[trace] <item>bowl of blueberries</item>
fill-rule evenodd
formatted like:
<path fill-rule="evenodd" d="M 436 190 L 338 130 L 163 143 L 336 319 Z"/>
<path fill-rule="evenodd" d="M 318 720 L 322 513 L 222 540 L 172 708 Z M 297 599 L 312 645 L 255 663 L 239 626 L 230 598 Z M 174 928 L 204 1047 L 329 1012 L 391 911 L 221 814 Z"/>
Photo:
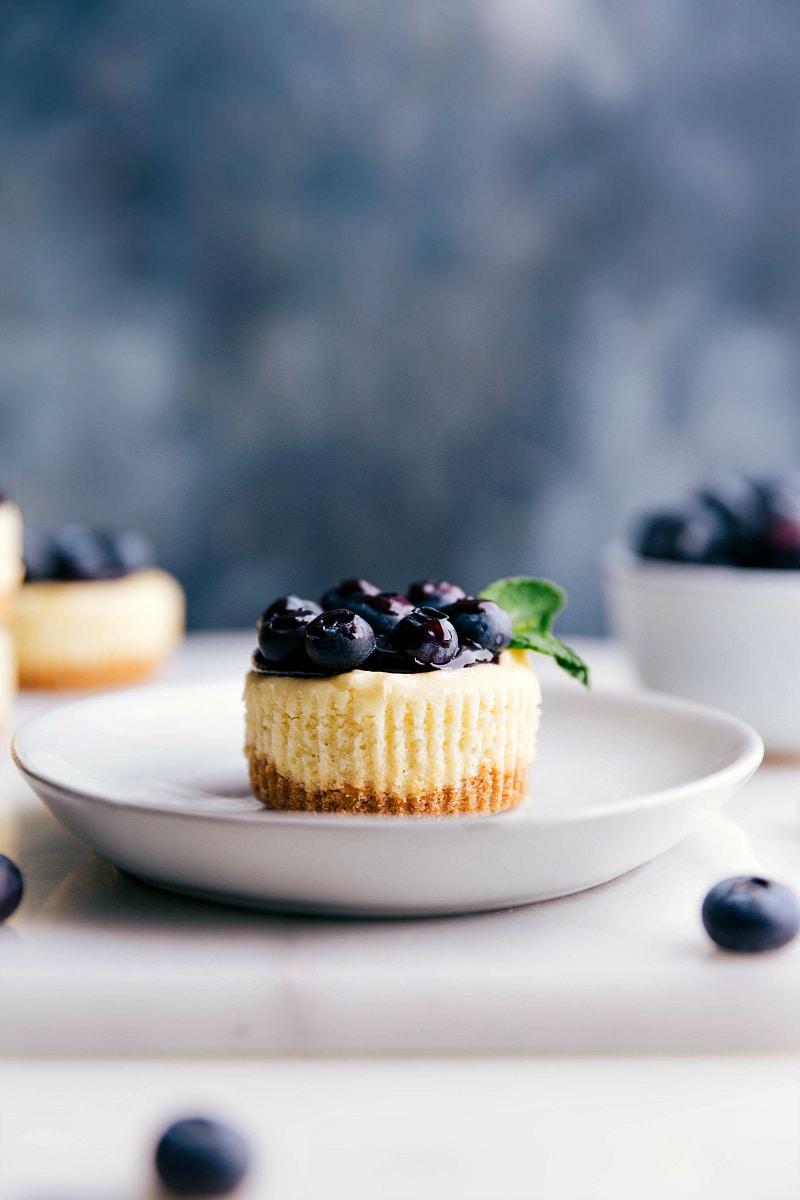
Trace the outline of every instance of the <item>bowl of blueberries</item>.
<path fill-rule="evenodd" d="M 730 474 L 694 491 L 681 507 L 646 513 L 633 527 L 629 541 L 608 547 L 603 562 L 603 585 L 611 631 L 625 648 L 643 685 L 715 706 L 742 718 L 758 730 L 770 752 L 800 754 L 800 472 L 767 478 Z"/>

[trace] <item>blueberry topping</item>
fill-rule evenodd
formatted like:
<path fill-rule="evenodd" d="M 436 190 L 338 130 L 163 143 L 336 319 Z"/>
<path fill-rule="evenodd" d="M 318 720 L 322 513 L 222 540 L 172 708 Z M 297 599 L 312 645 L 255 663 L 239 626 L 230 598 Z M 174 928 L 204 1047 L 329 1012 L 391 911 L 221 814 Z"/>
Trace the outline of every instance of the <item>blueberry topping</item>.
<path fill-rule="evenodd" d="M 307 628 L 317 616 L 316 612 L 301 608 L 294 610 L 274 613 L 260 623 L 258 630 L 258 646 L 264 658 L 271 663 L 282 663 L 296 656 L 304 648 Z"/>
<path fill-rule="evenodd" d="M 154 561 L 153 548 L 148 539 L 136 531 L 117 531 L 99 530 L 81 525 L 68 525 L 47 536 L 37 537 L 26 534 L 24 555 L 27 581 L 92 581 L 117 578 L 152 565 Z"/>
<path fill-rule="evenodd" d="M 320 603 L 322 608 L 326 610 L 344 607 L 348 607 L 351 601 L 359 600 L 365 596 L 376 594 L 381 590 L 369 581 L 361 578 L 342 580 L 322 596 Z"/>
<path fill-rule="evenodd" d="M 498 653 L 510 644 L 513 634 L 513 627 L 510 615 L 493 600 L 465 597 L 447 608 L 446 614 L 455 629 L 461 643 L 467 642 Z"/>
<path fill-rule="evenodd" d="M 432 607 L 420 607 L 414 609 L 398 623 L 390 637 L 390 643 L 393 648 L 407 654 L 416 664 L 438 666 L 449 663 L 454 657 L 458 649 L 458 639 L 454 627 L 441 611 Z"/>
<path fill-rule="evenodd" d="M 216 1121 L 200 1117 L 178 1120 L 165 1131 L 158 1143 L 155 1154 L 156 1170 L 163 1185 L 174 1195 L 203 1197 L 227 1195 L 239 1185 L 247 1174 L 250 1164 L 250 1152 L 248 1144 L 239 1132 Z"/>
<path fill-rule="evenodd" d="M 293 594 L 275 599 L 265 610 L 257 622 L 258 629 L 274 615 L 302 611 L 318 615 L 323 609 L 314 601 L 301 598 Z"/>
<path fill-rule="evenodd" d="M 377 645 L 373 629 L 361 616 L 346 608 L 338 608 L 324 612 L 313 619 L 308 625 L 305 632 L 305 650 L 310 662 L 328 674 L 336 674 L 358 668 L 369 658 Z"/>
<path fill-rule="evenodd" d="M 757 877 L 742 877 L 725 879 L 709 891 L 702 905 L 702 919 L 705 929 L 716 944 L 726 950 L 745 953 L 768 951 L 784 946 L 794 938 L 800 930 L 800 903 L 794 892 L 783 884 Z"/>
<path fill-rule="evenodd" d="M 465 597 L 466 593 L 459 586 L 443 580 L 423 580 L 412 583 L 408 590 L 408 598 L 415 606 L 428 607 L 442 609 Z"/>
<path fill-rule="evenodd" d="M 380 591 L 366 579 L 353 579 L 340 582 L 321 599 L 324 606 L 341 593 L 349 595 L 349 602 L 321 611 L 317 605 L 293 595 L 281 597 L 267 607 L 258 622 L 259 645 L 251 660 L 254 671 L 266 674 L 285 674 L 300 677 L 325 677 L 358 668 L 366 670 L 405 673 L 458 668 L 497 661 L 498 655 L 512 640 L 511 616 L 494 601 L 467 597 L 459 587 L 442 581 L 422 581 L 413 587 L 436 593 L 441 600 L 453 597 L 449 610 L 432 605 L 413 605 L 408 597 L 389 591 Z"/>
<path fill-rule="evenodd" d="M 391 632 L 402 618 L 410 613 L 414 607 L 406 597 L 391 592 L 380 592 L 352 599 L 348 606 L 366 620 L 377 634 L 386 634 Z"/>
<path fill-rule="evenodd" d="M 24 889 L 22 874 L 16 864 L 6 856 L 0 853 L 0 923 L 12 915 L 20 903 Z"/>

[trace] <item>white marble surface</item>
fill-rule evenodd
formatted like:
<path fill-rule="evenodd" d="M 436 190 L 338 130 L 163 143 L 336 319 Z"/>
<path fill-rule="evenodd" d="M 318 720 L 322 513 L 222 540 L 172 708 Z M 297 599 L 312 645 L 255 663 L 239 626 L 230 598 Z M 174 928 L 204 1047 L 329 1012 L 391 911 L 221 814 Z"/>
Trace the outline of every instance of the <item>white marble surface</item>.
<path fill-rule="evenodd" d="M 167 1200 L 153 1188 L 152 1154 L 159 1133 L 175 1117 L 198 1113 L 218 1116 L 243 1131 L 254 1149 L 254 1170 L 236 1200 L 795 1200 L 800 1193 L 800 1057 L 751 1056 L 655 1058 L 400 1059 L 240 1061 L 116 1061 L 0 1062 L 0 1195 L 6 1200 Z"/>
<path fill-rule="evenodd" d="M 726 875 L 759 868 L 800 888 L 800 763 L 766 763 L 728 806 L 727 817 L 709 820 L 677 848 L 619 880 L 578 896 L 492 915 L 416 921 L 337 921 L 249 913 L 182 899 L 143 886 L 101 862 L 63 831 L 23 784 L 5 753 L 0 796 L 0 848 L 18 861 L 28 884 L 24 905 L 0 932 L 1 1051 L 9 1055 L 130 1054 L 249 1054 L 649 1052 L 800 1051 L 800 943 L 769 957 L 740 958 L 715 952 L 699 925 L 699 906 L 706 889 Z M 202 680 L 227 674 L 250 654 L 249 634 L 194 638 L 165 677 Z M 626 668 L 611 644 L 588 641 L 580 648 L 593 663 L 597 688 L 629 684 Z M 57 697 L 25 697 L 18 703 L 16 722 Z"/>

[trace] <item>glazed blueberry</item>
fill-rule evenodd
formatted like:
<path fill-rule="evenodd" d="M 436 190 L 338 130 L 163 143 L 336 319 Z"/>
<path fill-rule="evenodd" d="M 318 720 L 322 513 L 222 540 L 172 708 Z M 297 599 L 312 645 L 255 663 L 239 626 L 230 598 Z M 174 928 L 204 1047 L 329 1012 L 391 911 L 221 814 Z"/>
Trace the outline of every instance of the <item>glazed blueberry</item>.
<path fill-rule="evenodd" d="M 512 620 L 508 613 L 493 600 L 465 597 L 447 608 L 446 615 L 454 627 L 461 643 L 469 642 L 475 645 L 498 653 L 510 644 L 513 634 Z"/>
<path fill-rule="evenodd" d="M 322 610 L 316 602 L 291 594 L 275 600 L 265 609 L 257 623 L 257 628 L 260 629 L 263 623 L 267 621 L 274 615 L 303 611 L 318 615 Z"/>
<path fill-rule="evenodd" d="M 328 674 L 336 674 L 359 668 L 375 650 L 376 642 L 374 631 L 362 617 L 345 607 L 327 611 L 315 617 L 308 625 L 305 632 L 305 651 L 310 661 L 319 669 Z"/>
<path fill-rule="evenodd" d="M 466 593 L 459 586 L 443 580 L 423 580 L 412 583 L 408 590 L 408 599 L 416 606 L 442 609 L 465 597 Z"/>
<path fill-rule="evenodd" d="M 271 663 L 282 663 L 296 655 L 304 647 L 307 627 L 317 616 L 316 612 L 300 608 L 283 612 L 277 611 L 261 622 L 258 628 L 258 646 L 264 658 Z"/>
<path fill-rule="evenodd" d="M 364 618 L 377 634 L 386 634 L 391 632 L 402 618 L 415 608 L 405 596 L 387 592 L 381 592 L 351 599 L 348 607 Z"/>
<path fill-rule="evenodd" d="M 20 903 L 24 889 L 22 874 L 16 864 L 6 856 L 0 853 L 0 923 L 12 915 Z"/>
<path fill-rule="evenodd" d="M 776 949 L 789 943 L 800 930 L 800 903 L 794 892 L 785 885 L 761 878 L 744 876 L 726 879 L 710 890 L 703 901 L 702 918 L 705 929 L 716 944 L 729 951 L 752 953 Z"/>
<path fill-rule="evenodd" d="M 216 1121 L 200 1117 L 178 1120 L 165 1131 L 158 1143 L 155 1154 L 155 1165 L 159 1178 L 168 1191 L 175 1195 L 204 1197 L 228 1195 L 244 1180 L 250 1166 L 250 1150 L 247 1142 L 239 1132 Z"/>
<path fill-rule="evenodd" d="M 321 597 L 320 604 L 323 610 L 327 610 L 345 607 L 349 607 L 351 601 L 357 601 L 368 595 L 375 595 L 381 590 L 369 581 L 362 578 L 342 580 L 331 588 Z"/>
<path fill-rule="evenodd" d="M 432 607 L 420 607 L 414 609 L 397 624 L 389 639 L 391 647 L 404 653 L 419 665 L 441 666 L 450 662 L 455 656 L 459 647 L 457 634 L 452 624 L 439 610 Z"/>

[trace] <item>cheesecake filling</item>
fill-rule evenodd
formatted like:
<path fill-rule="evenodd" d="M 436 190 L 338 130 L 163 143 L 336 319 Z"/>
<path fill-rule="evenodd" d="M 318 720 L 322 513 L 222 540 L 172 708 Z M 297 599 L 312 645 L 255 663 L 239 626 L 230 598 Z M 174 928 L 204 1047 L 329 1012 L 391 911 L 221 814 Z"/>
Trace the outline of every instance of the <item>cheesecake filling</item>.
<path fill-rule="evenodd" d="M 408 675 L 357 670 L 321 680 L 249 673 L 246 684 L 246 749 L 254 793 L 271 807 L 374 812 L 488 811 L 512 806 L 523 797 L 527 767 L 534 759 L 541 695 L 538 681 L 522 653 L 506 651 L 498 664 L 482 664 L 460 671 Z"/>

